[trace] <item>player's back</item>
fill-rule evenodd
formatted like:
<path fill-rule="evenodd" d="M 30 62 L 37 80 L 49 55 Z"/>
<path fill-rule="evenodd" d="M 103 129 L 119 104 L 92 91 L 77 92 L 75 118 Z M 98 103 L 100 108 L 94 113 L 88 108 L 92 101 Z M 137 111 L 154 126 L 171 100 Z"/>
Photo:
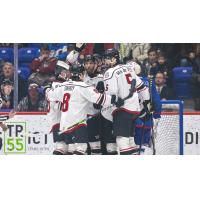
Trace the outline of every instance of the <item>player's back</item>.
<path fill-rule="evenodd" d="M 108 93 L 109 94 L 113 95 L 114 94 L 123 99 L 127 97 L 130 93 L 130 92 L 132 81 L 134 78 L 136 82 L 135 88 L 136 87 L 142 83 L 141 79 L 138 79 L 140 78 L 136 76 L 134 69 L 132 66 L 133 65 L 117 65 L 116 67 L 108 69 L 105 74 L 104 77 L 104 79 L 105 87 Z M 132 96 L 125 101 L 125 103 L 123 107 L 124 108 L 131 111 L 140 111 L 138 96 L 137 92 L 134 92 Z"/>
<path fill-rule="evenodd" d="M 86 121 L 87 107 L 87 102 L 80 94 L 81 87 L 87 87 L 83 82 L 79 82 L 69 81 L 70 82 L 65 82 L 60 86 L 61 88 L 60 96 L 60 100 L 62 103 L 62 109 L 60 129 L 62 132 L 65 131 L 72 129 L 79 124 L 80 125 L 84 125 L 86 124 L 85 119 Z"/>
<path fill-rule="evenodd" d="M 70 81 L 66 82 L 65 82 L 53 89 L 50 89 L 47 94 L 47 100 L 52 101 L 57 101 L 62 102 L 62 110 L 60 127 L 60 131 L 65 132 L 69 132 L 75 128 L 77 128 L 80 126 L 86 126 L 86 122 L 88 110 L 88 106 L 90 102 L 100 105 L 110 105 L 111 103 L 112 97 L 109 95 L 102 94 L 97 91 L 96 90 L 93 86 L 89 86 L 83 82 Z"/>
<path fill-rule="evenodd" d="M 86 88 L 92 87 L 90 86 L 89 86 L 83 82 L 72 81 L 68 81 L 56 86 L 55 90 L 52 90 L 51 95 L 51 100 L 56 99 L 54 100 L 58 100 L 63 103 L 62 104 L 61 116 L 60 131 L 64 132 L 68 132 L 69 131 L 80 126 L 86 126 L 86 122 L 88 107 L 88 101 L 84 96 L 88 97 L 90 94 Z M 93 92 L 93 87 L 91 89 Z"/>

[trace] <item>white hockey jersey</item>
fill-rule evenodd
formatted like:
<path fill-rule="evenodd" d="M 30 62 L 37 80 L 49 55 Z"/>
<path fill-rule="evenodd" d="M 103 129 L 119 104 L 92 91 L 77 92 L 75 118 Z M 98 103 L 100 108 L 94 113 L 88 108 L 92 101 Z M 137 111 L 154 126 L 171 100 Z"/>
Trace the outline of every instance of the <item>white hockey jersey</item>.
<path fill-rule="evenodd" d="M 47 116 L 50 121 L 51 125 L 50 132 L 53 132 L 54 130 L 58 130 L 60 126 L 61 115 L 62 103 L 58 101 L 48 101 L 48 112 Z M 62 83 L 58 82 L 53 82 L 52 85 L 52 89 L 53 89 Z M 45 92 L 48 93 L 48 92 L 49 91 Z"/>
<path fill-rule="evenodd" d="M 149 100 L 150 98 L 149 92 L 147 87 L 143 84 L 142 80 L 136 75 L 133 67 L 130 63 L 125 65 L 118 65 L 115 67 L 109 69 L 105 72 L 104 77 L 104 81 L 106 92 L 107 94 L 114 95 L 123 99 L 127 97 L 129 95 L 132 81 L 134 78 L 136 81 L 136 90 L 131 97 L 126 100 L 125 99 L 124 105 L 120 108 L 119 109 L 121 109 L 127 112 L 132 113 L 138 114 L 141 110 L 139 103 L 139 99 L 138 94 L 139 92 L 141 94 L 144 100 Z M 102 110 L 102 115 L 109 120 L 113 119 L 110 115 L 118 109 L 116 107 L 109 107 L 108 109 L 104 107 Z"/>
<path fill-rule="evenodd" d="M 109 95 L 102 94 L 98 93 L 94 87 L 88 85 L 83 82 L 68 81 L 61 84 L 50 90 L 46 93 L 47 99 L 50 101 L 57 101 L 62 102 L 61 120 L 60 127 L 60 131 L 64 133 L 68 133 L 82 126 L 86 126 L 86 122 L 88 111 L 88 106 L 90 102 L 92 103 L 96 103 L 102 105 L 110 105 L 111 103 L 111 96 Z"/>
<path fill-rule="evenodd" d="M 88 75 L 86 72 L 84 75 L 84 82 L 88 85 L 92 86 L 96 88 L 96 87 L 98 83 L 98 82 L 103 81 L 103 75 L 100 74 L 95 77 L 92 78 L 89 76 Z M 90 103 L 88 106 L 88 116 L 92 117 L 99 113 L 100 112 L 99 110 L 94 108 L 93 103 Z"/>

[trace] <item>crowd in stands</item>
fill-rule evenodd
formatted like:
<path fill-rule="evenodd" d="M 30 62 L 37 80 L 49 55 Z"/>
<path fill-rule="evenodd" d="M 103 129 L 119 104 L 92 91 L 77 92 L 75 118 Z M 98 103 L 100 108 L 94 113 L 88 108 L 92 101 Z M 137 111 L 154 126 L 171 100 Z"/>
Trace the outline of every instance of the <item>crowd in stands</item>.
<path fill-rule="evenodd" d="M 194 99 L 194 110 L 200 110 L 200 44 L 192 44 L 156 43 L 152 44 L 148 43 L 123 43 L 119 44 L 109 43 L 87 43 L 85 47 L 81 52 L 78 58 L 79 65 L 83 64 L 84 56 L 89 54 L 93 54 L 97 53 L 103 55 L 106 49 L 115 48 L 119 50 L 121 63 L 132 61 L 139 63 L 142 69 L 142 74 L 153 77 L 155 81 L 157 91 L 160 95 L 162 100 L 185 99 Z M 18 102 L 17 111 L 47 111 L 47 103 L 39 88 L 48 82 L 54 80 L 54 71 L 57 60 L 61 60 L 65 61 L 68 54 L 75 48 L 75 44 L 71 43 L 48 43 L 48 44 L 32 43 L 18 44 L 18 88 L 14 85 L 14 61 L 13 44 L 9 43 L 0 43 L 0 77 L 1 109 L 13 109 L 14 90 L 18 89 Z"/>

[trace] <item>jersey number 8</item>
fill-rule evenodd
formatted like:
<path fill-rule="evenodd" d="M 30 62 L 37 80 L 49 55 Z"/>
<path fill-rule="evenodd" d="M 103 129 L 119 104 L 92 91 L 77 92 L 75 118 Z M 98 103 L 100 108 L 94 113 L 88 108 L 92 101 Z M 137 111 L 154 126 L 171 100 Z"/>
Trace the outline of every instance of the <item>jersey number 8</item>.
<path fill-rule="evenodd" d="M 68 109 L 70 97 L 70 94 L 69 93 L 65 93 L 63 97 L 62 110 L 62 112 L 66 112 Z"/>

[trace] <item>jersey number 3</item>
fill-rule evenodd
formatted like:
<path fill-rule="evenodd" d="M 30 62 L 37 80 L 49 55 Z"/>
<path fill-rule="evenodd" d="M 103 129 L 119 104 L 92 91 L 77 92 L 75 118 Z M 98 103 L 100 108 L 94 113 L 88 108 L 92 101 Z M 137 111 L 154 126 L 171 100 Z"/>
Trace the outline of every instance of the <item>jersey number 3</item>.
<path fill-rule="evenodd" d="M 69 93 L 65 93 L 63 97 L 62 110 L 62 112 L 64 112 L 68 111 L 69 102 L 70 98 L 70 94 Z"/>

